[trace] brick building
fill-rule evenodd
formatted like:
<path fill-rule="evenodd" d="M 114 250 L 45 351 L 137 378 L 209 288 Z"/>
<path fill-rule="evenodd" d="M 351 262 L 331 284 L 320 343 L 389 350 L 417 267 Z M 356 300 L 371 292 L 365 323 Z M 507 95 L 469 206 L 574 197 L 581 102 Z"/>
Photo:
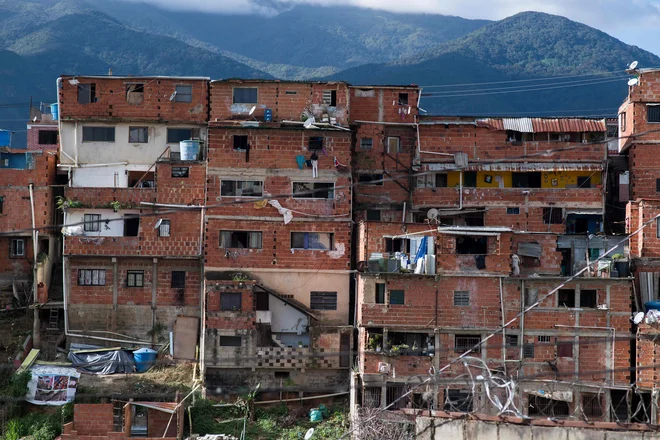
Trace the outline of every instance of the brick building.
<path fill-rule="evenodd" d="M 310 83 L 246 80 L 211 81 L 207 191 L 204 260 L 206 276 L 206 313 L 204 331 L 204 367 L 210 392 L 227 393 L 250 386 L 251 381 L 261 383 L 263 389 L 280 389 L 286 381 L 291 391 L 347 390 L 349 361 L 348 352 L 351 348 L 352 328 L 349 324 L 351 249 L 351 132 L 348 128 L 349 89 L 345 83 Z M 313 167 L 312 160 L 317 160 L 317 170 Z"/>
<path fill-rule="evenodd" d="M 586 275 L 576 278 L 472 354 L 490 368 L 518 378 L 516 404 L 528 416 L 573 417 L 609 420 L 613 411 L 628 411 L 617 407 L 630 384 L 630 373 L 624 371 L 630 360 L 630 341 L 614 338 L 630 332 L 629 318 L 632 310 L 632 284 L 626 273 L 622 278 L 608 266 L 597 267 L 590 262 L 621 240 L 604 231 L 606 165 L 608 161 L 605 120 L 569 119 L 417 117 L 419 133 L 409 165 L 414 172 L 411 196 L 405 212 L 393 213 L 394 222 L 362 221 L 356 239 L 358 268 L 357 297 L 358 348 L 363 405 L 386 406 L 464 352 L 586 266 L 590 267 Z M 483 384 L 473 389 L 468 374 L 485 374 L 458 362 L 428 386 L 420 387 L 411 398 L 401 399 L 395 407 L 429 407 L 458 411 L 490 411 Z M 514 273 L 513 260 L 520 262 Z"/>
<path fill-rule="evenodd" d="M 77 334 L 86 334 L 86 340 L 134 338 L 145 342 L 161 340 L 171 331 L 178 316 L 200 317 L 203 286 L 202 238 L 203 228 L 202 206 L 205 200 L 206 162 L 209 85 L 208 78 L 186 77 L 164 77 L 62 76 L 58 82 L 60 121 L 60 168 L 68 177 L 62 200 L 64 223 L 63 269 L 68 331 L 74 342 Z"/>

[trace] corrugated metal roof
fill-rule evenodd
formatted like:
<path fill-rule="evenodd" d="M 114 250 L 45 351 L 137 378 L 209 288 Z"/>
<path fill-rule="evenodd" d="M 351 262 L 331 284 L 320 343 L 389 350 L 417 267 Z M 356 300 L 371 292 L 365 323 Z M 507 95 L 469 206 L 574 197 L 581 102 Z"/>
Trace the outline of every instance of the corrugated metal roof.
<path fill-rule="evenodd" d="M 175 402 L 129 402 L 131 405 L 144 407 L 164 412 L 171 414 L 175 412 L 178 404 Z"/>
<path fill-rule="evenodd" d="M 605 119 L 564 118 L 487 118 L 477 120 L 478 125 L 487 127 L 493 130 L 509 130 L 527 133 L 535 133 L 548 132 L 557 133 L 580 132 L 606 132 L 607 128 Z"/>

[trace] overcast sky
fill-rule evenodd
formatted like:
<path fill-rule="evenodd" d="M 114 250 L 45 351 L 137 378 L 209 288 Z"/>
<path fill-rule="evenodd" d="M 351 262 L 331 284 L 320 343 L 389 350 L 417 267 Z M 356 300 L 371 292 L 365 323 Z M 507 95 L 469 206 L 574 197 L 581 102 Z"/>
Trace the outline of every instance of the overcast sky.
<path fill-rule="evenodd" d="M 476 18 L 498 20 L 522 11 L 532 10 L 561 15 L 599 29 L 629 44 L 636 45 L 660 56 L 660 0 L 141 0 L 160 6 L 176 9 L 198 10 L 234 13 L 268 13 L 268 7 L 264 6 L 270 3 L 290 4 L 316 4 L 329 6 L 350 5 L 400 12 L 433 13 L 455 15 L 467 18 Z"/>

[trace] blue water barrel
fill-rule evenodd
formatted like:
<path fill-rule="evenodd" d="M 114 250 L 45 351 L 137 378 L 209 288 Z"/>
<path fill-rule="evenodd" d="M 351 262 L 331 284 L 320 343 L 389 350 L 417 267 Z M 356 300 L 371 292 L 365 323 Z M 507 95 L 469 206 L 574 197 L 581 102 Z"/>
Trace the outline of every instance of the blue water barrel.
<path fill-rule="evenodd" d="M 58 120 L 59 116 L 59 110 L 58 103 L 52 103 L 54 104 L 50 104 L 51 115 L 52 115 L 53 120 Z"/>
<path fill-rule="evenodd" d="M 645 303 L 645 306 L 647 310 L 660 310 L 660 302 L 659 300 L 656 300 L 652 301 Z"/>
<path fill-rule="evenodd" d="M 157 352 L 151 349 L 147 348 L 143 348 L 133 352 L 136 370 L 139 373 L 148 371 L 155 363 L 156 360 Z"/>
<path fill-rule="evenodd" d="M 200 150 L 200 140 L 185 140 L 180 142 L 180 156 L 181 160 L 197 160 L 198 155 Z"/>

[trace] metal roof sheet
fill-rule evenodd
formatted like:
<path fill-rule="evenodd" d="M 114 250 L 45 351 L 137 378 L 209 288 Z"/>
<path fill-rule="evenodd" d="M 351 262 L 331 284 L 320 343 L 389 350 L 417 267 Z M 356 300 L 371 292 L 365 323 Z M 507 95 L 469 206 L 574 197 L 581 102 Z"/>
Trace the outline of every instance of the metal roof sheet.
<path fill-rule="evenodd" d="M 509 130 L 527 133 L 532 133 L 551 132 L 556 133 L 579 132 L 607 132 L 606 119 L 568 118 L 486 118 L 477 120 L 478 125 L 487 127 L 494 130 Z"/>

